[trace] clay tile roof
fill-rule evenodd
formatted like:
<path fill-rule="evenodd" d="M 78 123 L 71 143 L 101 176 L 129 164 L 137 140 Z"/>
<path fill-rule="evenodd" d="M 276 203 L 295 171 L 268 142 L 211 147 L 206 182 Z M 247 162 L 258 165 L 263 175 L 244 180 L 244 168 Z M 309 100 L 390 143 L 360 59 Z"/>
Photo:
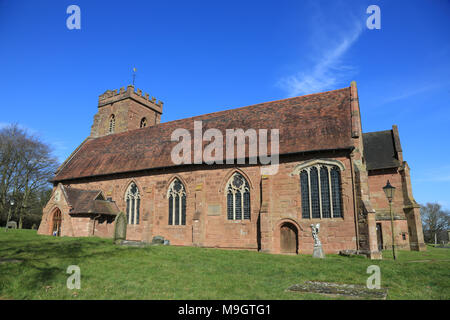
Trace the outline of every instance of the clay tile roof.
<path fill-rule="evenodd" d="M 400 162 L 395 147 L 394 139 L 392 130 L 385 130 L 387 131 L 382 131 L 366 133 L 363 133 L 363 137 L 364 155 L 366 162 L 366 166 L 368 170 L 375 170 L 380 169 L 395 168 L 400 166 Z"/>
<path fill-rule="evenodd" d="M 100 190 L 87 190 L 65 187 L 64 191 L 67 196 L 68 203 L 72 208 L 69 214 L 86 214 L 93 213 L 98 214 L 115 215 L 119 213 L 119 210 L 115 202 L 108 201 L 104 200 Z"/>
<path fill-rule="evenodd" d="M 202 121 L 204 131 L 210 128 L 220 129 L 225 139 L 225 129 L 279 129 L 280 154 L 285 154 L 312 151 L 343 149 L 352 148 L 351 129 L 350 88 L 336 90 L 264 103 L 164 123 L 130 131 L 85 140 L 78 150 L 59 168 L 52 182 L 85 177 L 175 166 L 171 159 L 171 151 L 178 141 L 171 142 L 171 133 L 178 128 L 183 128 L 188 130 L 193 138 L 194 121 Z M 224 142 L 224 154 L 226 149 Z M 204 146 L 209 143 L 204 142 Z"/>

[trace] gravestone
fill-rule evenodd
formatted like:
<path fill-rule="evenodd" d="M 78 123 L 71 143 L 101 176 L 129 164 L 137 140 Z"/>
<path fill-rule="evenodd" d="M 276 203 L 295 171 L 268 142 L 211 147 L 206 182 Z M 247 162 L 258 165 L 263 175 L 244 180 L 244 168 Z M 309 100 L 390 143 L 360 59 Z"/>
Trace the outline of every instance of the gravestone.
<path fill-rule="evenodd" d="M 326 295 L 337 296 L 346 296 L 358 299 L 386 299 L 388 292 L 388 288 L 370 289 L 366 286 L 357 284 L 351 284 L 333 283 L 318 281 L 305 281 L 304 283 L 292 285 L 286 290 L 294 292 L 313 293 Z"/>
<path fill-rule="evenodd" d="M 115 221 L 114 238 L 114 242 L 119 242 L 126 239 L 127 225 L 127 220 L 125 215 L 122 211 L 116 216 Z"/>
<path fill-rule="evenodd" d="M 9 221 L 7 224 L 6 228 L 9 229 L 9 228 L 16 229 L 17 229 L 17 223 L 14 221 Z"/>
<path fill-rule="evenodd" d="M 152 240 L 152 244 L 164 244 L 164 237 L 160 236 L 154 236 Z"/>

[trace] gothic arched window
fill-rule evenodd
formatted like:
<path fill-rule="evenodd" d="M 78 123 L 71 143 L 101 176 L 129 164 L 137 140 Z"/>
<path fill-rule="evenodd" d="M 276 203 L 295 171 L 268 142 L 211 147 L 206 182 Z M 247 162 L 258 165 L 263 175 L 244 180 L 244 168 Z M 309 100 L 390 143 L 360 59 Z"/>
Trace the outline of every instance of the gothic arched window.
<path fill-rule="evenodd" d="M 110 117 L 109 124 L 109 133 L 114 133 L 115 129 L 115 116 L 113 113 Z"/>
<path fill-rule="evenodd" d="M 147 120 L 144 116 L 144 118 L 142 118 L 140 124 L 140 128 L 143 128 L 147 126 Z"/>
<path fill-rule="evenodd" d="M 337 166 L 325 164 L 317 164 L 303 169 L 300 173 L 301 196 L 302 212 L 302 218 L 306 219 L 317 218 L 330 218 L 343 217 L 341 201 L 341 185 L 340 170 Z"/>
<path fill-rule="evenodd" d="M 170 185 L 168 191 L 168 205 L 169 209 L 168 216 L 168 225 L 186 225 L 186 196 L 185 187 L 179 179 L 175 179 Z"/>
<path fill-rule="evenodd" d="M 140 200 L 140 195 L 139 190 L 137 186 L 133 181 L 128 188 L 125 196 L 126 206 L 126 211 L 128 224 L 139 224 Z"/>
<path fill-rule="evenodd" d="M 228 182 L 226 187 L 227 201 L 227 216 L 228 220 L 237 220 L 250 219 L 250 190 L 249 185 L 246 179 L 239 173 L 234 173 Z"/>

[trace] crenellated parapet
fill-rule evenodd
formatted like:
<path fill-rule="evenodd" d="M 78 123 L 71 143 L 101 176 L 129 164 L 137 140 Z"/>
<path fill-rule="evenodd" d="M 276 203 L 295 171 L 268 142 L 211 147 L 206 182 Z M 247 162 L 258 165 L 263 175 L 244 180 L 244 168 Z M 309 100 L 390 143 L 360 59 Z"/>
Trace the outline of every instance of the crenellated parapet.
<path fill-rule="evenodd" d="M 91 137 L 96 138 L 111 134 L 119 133 L 151 126 L 159 124 L 161 118 L 163 106 L 163 102 L 145 93 L 141 89 L 137 89 L 132 85 L 118 89 L 110 90 L 106 90 L 103 94 L 99 95 L 98 102 L 98 110 L 94 118 L 93 124 L 91 128 Z"/>
<path fill-rule="evenodd" d="M 123 87 L 118 90 L 116 89 L 112 90 L 108 90 L 99 96 L 98 105 L 99 108 L 108 105 L 112 104 L 125 99 L 131 99 L 161 114 L 162 114 L 163 102 L 159 100 L 152 96 L 152 97 L 147 93 L 143 93 L 141 89 L 135 89 L 133 85 L 128 85 L 126 89 Z"/>

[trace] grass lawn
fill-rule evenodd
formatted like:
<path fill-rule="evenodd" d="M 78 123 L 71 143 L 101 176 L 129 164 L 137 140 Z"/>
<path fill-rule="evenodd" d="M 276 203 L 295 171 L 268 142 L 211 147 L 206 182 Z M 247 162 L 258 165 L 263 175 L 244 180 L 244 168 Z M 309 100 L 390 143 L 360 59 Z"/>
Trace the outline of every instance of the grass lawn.
<path fill-rule="evenodd" d="M 381 267 L 381 286 L 389 288 L 388 299 L 450 299 L 450 250 L 428 247 L 426 252 L 399 251 L 398 261 L 393 261 L 390 251 L 383 252 L 384 261 L 372 261 L 363 257 L 348 258 L 335 255 L 327 255 L 326 260 L 314 259 L 309 255 L 287 256 L 244 251 L 235 251 L 187 247 L 159 246 L 136 248 L 113 245 L 112 240 L 93 238 L 60 238 L 38 235 L 32 230 L 5 230 L 0 227 L 0 299 L 222 299 L 333 299 L 332 297 L 315 294 L 307 294 L 285 291 L 290 285 L 312 280 L 365 285 L 369 275 L 365 272 L 372 263 Z M 66 272 L 68 265 L 78 265 L 81 270 L 81 289 L 67 290 L 66 281 L 69 276 Z M 5 259 L 15 259 L 21 262 L 5 262 Z"/>

